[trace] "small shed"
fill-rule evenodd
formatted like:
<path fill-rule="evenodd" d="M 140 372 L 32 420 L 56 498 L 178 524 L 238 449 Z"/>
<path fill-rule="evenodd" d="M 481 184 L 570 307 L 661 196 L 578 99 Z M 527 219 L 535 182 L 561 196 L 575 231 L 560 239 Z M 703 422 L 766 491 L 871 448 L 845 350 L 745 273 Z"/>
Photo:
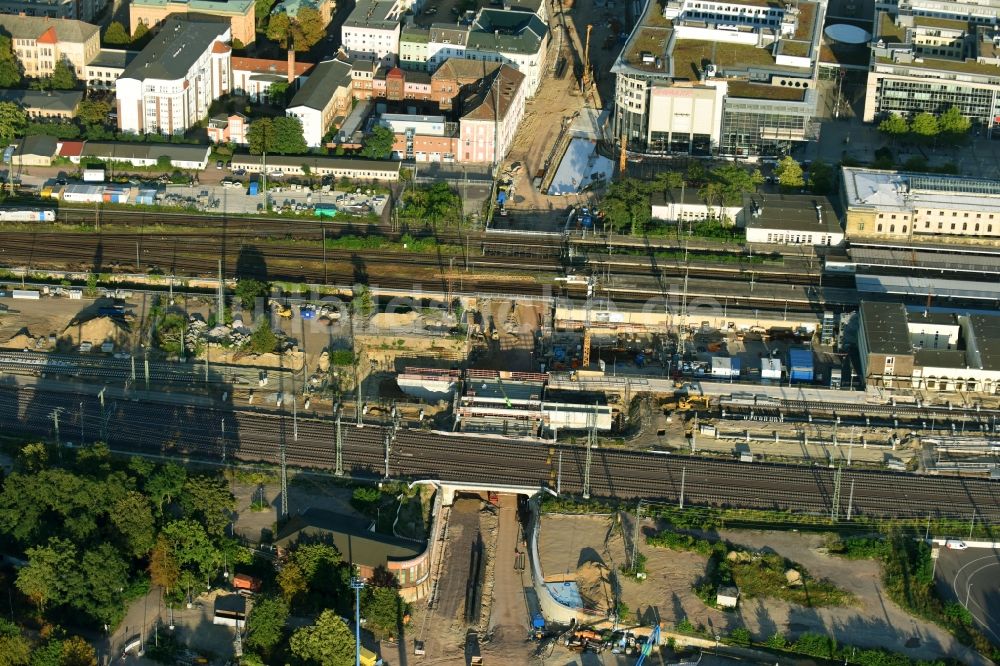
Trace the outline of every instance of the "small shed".
<path fill-rule="evenodd" d="M 738 603 L 739 592 L 737 587 L 733 586 L 720 586 L 717 591 L 717 595 L 716 602 L 718 606 L 725 608 L 736 608 Z"/>
<path fill-rule="evenodd" d="M 729 378 L 734 377 L 739 377 L 740 373 L 740 359 L 732 357 L 712 357 L 712 376 Z"/>
<path fill-rule="evenodd" d="M 797 381 L 810 382 L 814 380 L 814 368 L 813 353 L 811 349 L 807 348 L 790 348 L 788 353 L 789 355 L 789 376 L 791 381 Z"/>
<path fill-rule="evenodd" d="M 773 379 L 780 380 L 782 376 L 782 364 L 780 359 L 770 358 L 765 357 L 761 359 L 761 379 Z"/>
<path fill-rule="evenodd" d="M 218 625 L 237 627 L 245 624 L 247 607 L 246 598 L 237 594 L 231 594 L 229 595 L 221 595 L 216 598 L 213 617 L 213 624 Z"/>

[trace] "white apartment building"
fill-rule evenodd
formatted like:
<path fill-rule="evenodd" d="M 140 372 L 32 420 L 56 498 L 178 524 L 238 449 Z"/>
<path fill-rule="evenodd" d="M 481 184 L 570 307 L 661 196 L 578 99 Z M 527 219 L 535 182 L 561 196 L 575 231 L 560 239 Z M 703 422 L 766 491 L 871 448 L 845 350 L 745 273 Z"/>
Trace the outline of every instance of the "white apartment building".
<path fill-rule="evenodd" d="M 228 22 L 204 20 L 190 20 L 174 17 L 167 21 L 153 40 L 125 69 L 115 83 L 119 129 L 126 132 L 176 134 L 182 133 L 207 116 L 210 104 L 231 89 L 231 50 L 227 43 L 232 39 Z"/>
<path fill-rule="evenodd" d="M 400 17 L 405 10 L 405 6 L 393 0 L 359 0 L 341 28 L 342 48 L 351 59 L 377 60 L 389 67 L 396 65 L 399 50 L 399 41 L 401 28 Z"/>
<path fill-rule="evenodd" d="M 298 118 L 302 125 L 304 138 L 308 147 L 320 147 L 323 139 L 334 120 L 339 117 L 345 117 L 350 110 L 352 101 L 352 66 L 339 60 L 328 60 L 316 65 L 305 82 L 290 102 L 286 111 L 286 116 Z"/>

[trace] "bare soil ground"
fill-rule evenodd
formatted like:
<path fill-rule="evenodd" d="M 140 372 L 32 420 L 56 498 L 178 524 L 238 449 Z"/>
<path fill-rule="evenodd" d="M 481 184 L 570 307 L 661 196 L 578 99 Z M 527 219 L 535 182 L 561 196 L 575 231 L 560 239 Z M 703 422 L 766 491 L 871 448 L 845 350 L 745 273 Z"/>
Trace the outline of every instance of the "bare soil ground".
<path fill-rule="evenodd" d="M 639 622 L 648 623 L 659 620 L 671 626 L 684 617 L 713 631 L 726 632 L 745 625 L 759 640 L 779 632 L 791 637 L 809 631 L 833 635 L 839 642 L 866 647 L 884 647 L 917 659 L 934 659 L 949 656 L 963 663 L 986 663 L 939 627 L 909 615 L 888 598 L 881 584 L 878 563 L 868 560 L 853 561 L 829 556 L 823 549 L 823 536 L 790 532 L 726 530 L 717 535 L 737 544 L 756 549 L 769 548 L 803 566 L 813 577 L 830 579 L 856 597 L 856 604 L 849 607 L 807 608 L 770 598 L 743 600 L 735 614 L 708 608 L 694 593 L 691 586 L 704 574 L 706 558 L 695 553 L 648 547 L 640 536 L 639 550 L 647 556 L 648 577 L 643 583 L 620 577 L 621 596 Z M 625 561 L 626 543 L 612 517 L 547 515 L 542 520 L 540 550 L 543 576 L 575 576 L 582 562 L 601 561 L 614 570 Z M 640 532 L 656 531 L 654 521 L 643 521 Z"/>

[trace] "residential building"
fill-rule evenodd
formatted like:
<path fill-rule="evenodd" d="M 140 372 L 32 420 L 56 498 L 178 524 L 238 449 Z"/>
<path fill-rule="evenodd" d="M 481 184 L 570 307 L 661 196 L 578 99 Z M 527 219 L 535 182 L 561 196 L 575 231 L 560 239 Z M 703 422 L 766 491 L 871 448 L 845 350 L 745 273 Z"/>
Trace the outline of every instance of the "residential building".
<path fill-rule="evenodd" d="M 451 58 L 443 63 L 431 76 L 431 99 L 437 103 L 442 111 L 449 111 L 455 108 L 460 108 L 461 96 L 472 88 L 478 86 L 479 82 L 495 73 L 500 66 L 494 62 L 457 58 Z"/>
<path fill-rule="evenodd" d="M 344 118 L 351 109 L 352 93 L 351 65 L 340 60 L 329 60 L 318 64 L 290 102 L 286 111 L 287 116 L 298 118 L 302 122 L 304 139 L 309 147 L 318 147 L 322 145 L 324 137 L 336 118 Z"/>
<path fill-rule="evenodd" d="M 329 176 L 335 179 L 346 178 L 352 180 L 369 182 L 384 181 L 389 182 L 398 180 L 402 165 L 399 161 L 328 157 L 311 155 L 268 155 L 262 160 L 262 156 L 239 153 L 233 155 L 231 166 L 234 170 L 243 169 L 252 173 L 259 173 L 266 167 L 268 171 L 278 169 L 287 175 L 305 175 L 304 166 L 309 168 L 309 173 L 313 176 Z"/>
<path fill-rule="evenodd" d="M 247 145 L 246 135 L 249 122 L 245 115 L 238 113 L 231 114 L 220 114 L 210 118 L 207 128 L 208 139 L 214 143 L 233 143 L 239 145 Z"/>
<path fill-rule="evenodd" d="M 464 59 L 469 35 L 469 27 L 458 26 L 451 24 L 433 24 L 428 31 L 428 42 L 426 46 L 426 71 L 434 72 L 445 62 L 453 58 Z M 408 49 L 412 48 L 408 44 Z"/>
<path fill-rule="evenodd" d="M 30 78 L 39 78 L 52 75 L 57 62 L 65 61 L 71 66 L 78 79 L 85 79 L 85 66 L 96 57 L 100 49 L 99 27 L 79 20 L 0 15 L 0 32 L 11 36 L 13 51 L 23 69 L 23 74 Z"/>
<path fill-rule="evenodd" d="M 696 188 L 683 188 L 669 191 L 665 193 L 660 191 L 654 192 L 650 195 L 651 209 L 651 219 L 677 223 L 682 226 L 696 222 L 712 219 L 727 220 L 733 224 L 742 210 L 742 204 L 728 205 L 717 205 L 709 206 Z"/>
<path fill-rule="evenodd" d="M 406 71 L 398 67 L 389 68 L 376 61 L 357 59 L 352 62 L 352 95 L 358 100 L 383 99 L 390 101 L 417 100 L 428 100 L 432 98 L 431 89 L 431 76 L 423 71 Z"/>
<path fill-rule="evenodd" d="M 106 163 L 115 163 L 149 167 L 157 165 L 161 158 L 169 158 L 171 167 L 199 171 L 207 169 L 211 147 L 206 145 L 154 143 L 85 141 L 79 158 L 84 164 L 89 160 L 96 160 Z"/>
<path fill-rule="evenodd" d="M 140 52 L 135 51 L 101 48 L 96 57 L 85 66 L 85 82 L 88 90 L 114 90 L 116 81 L 122 74 L 128 65 Z"/>
<path fill-rule="evenodd" d="M 0 101 L 14 102 L 20 106 L 30 119 L 70 119 L 74 117 L 83 97 L 83 93 L 79 91 L 40 91 L 17 89 L 0 89 Z"/>
<path fill-rule="evenodd" d="M 406 25 L 401 30 L 399 41 L 399 66 L 406 70 L 427 71 L 428 67 L 429 44 L 430 40 L 430 29 L 412 25 Z"/>
<path fill-rule="evenodd" d="M 879 239 L 908 241 L 981 243 L 994 245 L 1000 242 L 1000 181 L 954 176 L 886 171 L 844 166 L 841 182 L 841 199 L 845 212 L 845 230 L 848 239 Z"/>
<path fill-rule="evenodd" d="M 148 45 L 126 68 L 116 82 L 118 126 L 124 132 L 177 134 L 182 133 L 206 117 L 212 101 L 229 92 L 231 87 L 231 49 L 228 43 L 231 39 L 230 23 L 217 20 L 189 20 L 175 17 L 168 20 Z"/>
<path fill-rule="evenodd" d="M 382 114 L 379 118 L 379 124 L 393 131 L 395 138 L 392 159 L 411 160 L 418 162 L 454 162 L 459 151 L 459 123 L 449 122 L 445 116 L 423 116 L 403 114 Z"/>
<path fill-rule="evenodd" d="M 503 65 L 482 80 L 478 88 L 463 98 L 461 107 L 459 157 L 460 161 L 494 163 L 503 160 L 513 142 L 514 136 L 523 117 L 527 88 L 525 75 L 507 65 Z"/>
<path fill-rule="evenodd" d="M 816 77 L 826 4 L 809 0 L 784 6 L 753 2 L 715 2 L 703 0 L 669 0 L 664 4 L 648 0 L 643 18 L 633 30 L 612 69 L 617 78 L 611 131 L 617 142 L 625 142 L 628 149 L 641 153 L 749 156 L 777 154 L 816 136 L 812 119 L 816 114 Z"/>
<path fill-rule="evenodd" d="M 244 44 L 249 44 L 255 41 L 255 0 L 132 0 L 129 4 L 129 15 L 130 29 L 133 34 L 140 23 L 151 29 L 155 28 L 166 22 L 171 16 L 190 14 L 199 17 L 216 17 L 229 22 L 231 29 L 231 39 L 238 40 Z"/>
<path fill-rule="evenodd" d="M 43 135 L 36 135 L 26 137 L 18 141 L 11 160 L 11 166 L 16 170 L 30 166 L 51 166 L 52 160 L 58 152 L 58 140 L 54 137 Z"/>
<path fill-rule="evenodd" d="M 400 22 L 401 16 L 405 8 L 398 2 L 390 0 L 357 0 L 355 8 L 351 12 L 341 28 L 342 48 L 351 59 L 359 59 L 376 60 L 387 66 L 395 66 L 397 59 L 401 27 Z"/>
<path fill-rule="evenodd" d="M 744 227 L 748 243 L 792 245 L 809 245 L 838 246 L 844 243 L 844 234 L 832 203 L 827 197 L 809 195 L 764 194 L 745 195 L 743 208 L 737 218 L 737 224 Z"/>
<path fill-rule="evenodd" d="M 94 22 L 103 12 L 108 3 L 107 0 L 1 0 L 0 5 L 0 14 L 53 19 L 67 19 Z"/>
<path fill-rule="evenodd" d="M 480 10 L 470 30 L 466 44 L 466 58 L 487 60 L 510 65 L 525 77 L 525 94 L 529 97 L 534 95 L 541 80 L 547 57 L 549 34 L 547 24 L 537 16 L 528 12 L 485 8 Z"/>
<path fill-rule="evenodd" d="M 894 112 L 906 116 L 921 112 L 937 113 L 954 106 L 987 136 L 991 136 L 1000 116 L 1000 30 L 996 27 L 1000 14 L 1000 4 L 995 3 L 939 2 L 931 0 L 915 0 L 876 14 L 863 118 L 871 122 Z"/>
<path fill-rule="evenodd" d="M 955 311 L 929 311 L 923 308 L 910 312 L 903 304 L 863 301 L 859 310 L 858 346 L 862 375 L 867 386 L 887 390 L 919 390 L 923 391 L 1000 393 L 1000 316 L 992 314 L 972 314 Z"/>
<path fill-rule="evenodd" d="M 239 57 L 231 57 L 232 80 L 231 91 L 235 94 L 246 95 L 254 102 L 265 102 L 269 100 L 268 92 L 273 83 L 286 83 L 296 89 L 315 66 L 311 63 L 296 62 L 295 52 L 289 49 L 287 61 Z"/>
<path fill-rule="evenodd" d="M 283 558 L 295 544 L 320 543 L 332 543 L 342 555 L 345 561 L 357 570 L 360 577 L 371 578 L 377 568 L 384 568 L 394 576 L 399 586 L 399 594 L 406 602 L 414 602 L 424 597 L 430 592 L 431 550 L 427 543 L 373 532 L 369 520 L 346 518 L 341 514 L 314 508 L 310 508 L 291 517 L 277 533 L 274 544 L 278 551 L 279 558 Z"/>

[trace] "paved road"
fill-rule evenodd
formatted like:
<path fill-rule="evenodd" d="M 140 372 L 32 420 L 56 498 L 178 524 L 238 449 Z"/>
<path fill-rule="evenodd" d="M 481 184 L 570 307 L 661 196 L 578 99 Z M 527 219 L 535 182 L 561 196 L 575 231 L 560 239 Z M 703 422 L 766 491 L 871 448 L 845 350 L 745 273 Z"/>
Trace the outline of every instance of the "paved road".
<path fill-rule="evenodd" d="M 1000 642 L 1000 550 L 991 550 L 976 548 L 959 551 L 942 548 L 936 565 L 936 580 L 938 589 L 945 598 L 955 600 L 967 607 L 969 611 L 987 634 L 989 638 L 995 642 Z"/>

